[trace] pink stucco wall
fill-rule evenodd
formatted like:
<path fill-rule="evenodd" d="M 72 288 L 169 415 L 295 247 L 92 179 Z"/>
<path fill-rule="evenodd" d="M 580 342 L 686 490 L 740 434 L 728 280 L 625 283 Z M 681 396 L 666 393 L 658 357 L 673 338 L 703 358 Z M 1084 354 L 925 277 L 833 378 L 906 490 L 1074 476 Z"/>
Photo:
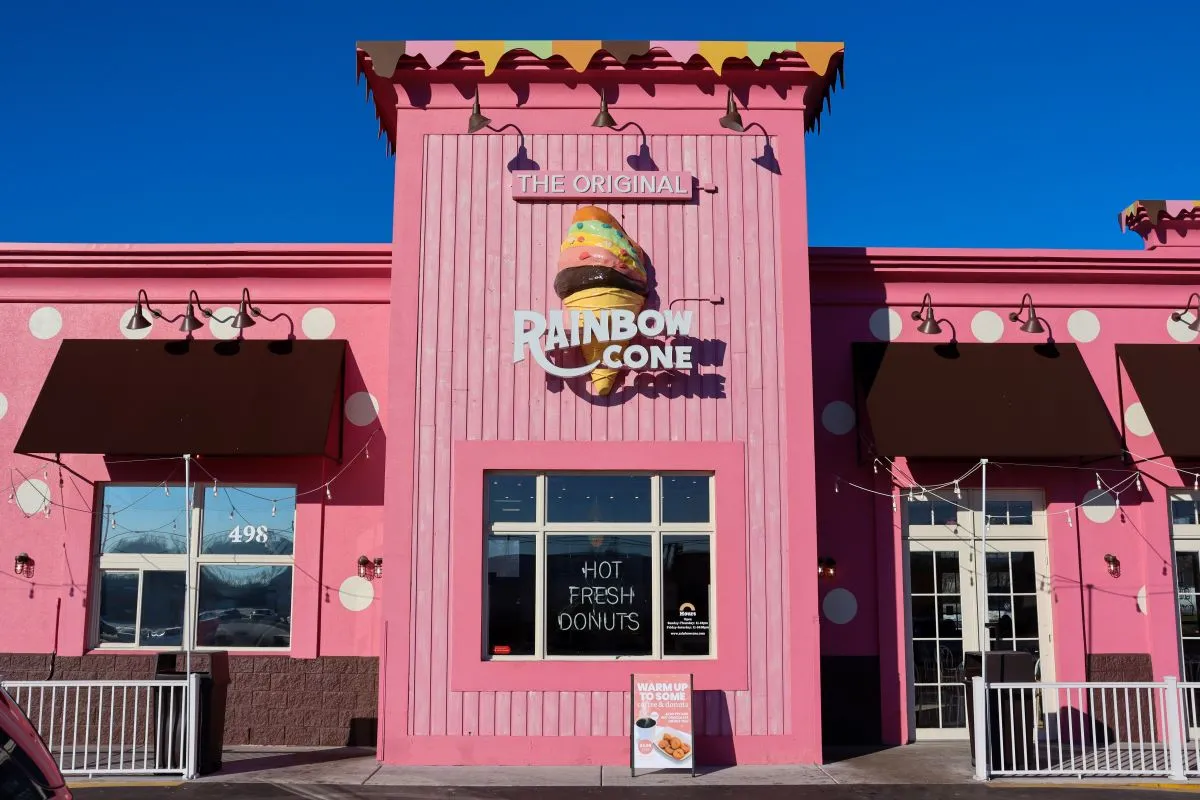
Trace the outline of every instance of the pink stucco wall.
<path fill-rule="evenodd" d="M 389 562 L 411 560 L 413 589 L 409 597 L 388 596 L 381 758 L 391 763 L 618 764 L 628 760 L 628 663 L 589 664 L 590 687 L 538 684 L 540 664 L 498 664 L 491 687 L 480 689 L 480 648 L 456 644 L 455 619 L 482 613 L 461 598 L 479 595 L 478 558 L 455 558 L 456 548 L 482 530 L 458 530 L 458 509 L 483 497 L 462 497 L 454 487 L 456 445 L 463 442 L 572 442 L 578 468 L 589 467 L 588 442 L 628 443 L 629 464 L 649 464 L 647 443 L 689 442 L 702 457 L 704 443 L 740 443 L 745 461 L 734 471 L 727 455 L 713 455 L 718 487 L 734 473 L 746 475 L 746 514 L 722 535 L 743 541 L 748 555 L 745 576 L 715 588 L 735 595 L 737 612 L 721 620 L 747 642 L 748 671 L 698 670 L 700 750 L 710 762 L 810 762 L 820 760 L 812 505 L 809 334 L 805 315 L 783 316 L 784 309 L 807 308 L 803 149 L 796 98 L 759 94 L 782 175 L 762 167 L 764 136 L 718 136 L 710 97 L 692 85 L 622 88 L 621 112 L 641 126 L 658 169 L 689 171 L 718 189 L 689 204 L 601 204 L 617 215 L 653 261 L 662 306 L 680 297 L 724 296 L 725 305 L 693 304 L 698 338 L 721 341 L 723 357 L 691 377 L 643 376 L 605 399 L 591 401 L 581 383 L 552 379 L 530 362 L 511 363 L 512 310 L 562 308 L 552 289 L 554 260 L 576 204 L 516 203 L 511 197 L 507 166 L 520 144 L 516 135 L 459 135 L 469 103 L 454 86 L 435 84 L 418 113 L 402 105 L 397 123 L 397 195 L 393 290 L 393 327 L 390 419 L 411 441 L 393 437 L 388 482 Z M 521 127 L 528 155 L 544 170 L 625 170 L 643 141 L 636 135 L 616 135 L 589 128 L 596 93 L 558 85 L 536 85 L 518 110 L 504 85 L 482 85 L 482 100 L 496 127 L 511 122 Z M 570 748 L 551 747 L 545 737 L 572 736 Z M 638 669 L 667 671 L 671 662 L 640 664 Z M 802 222 L 781 228 L 781 214 Z"/>
<path fill-rule="evenodd" d="M 349 340 L 346 395 L 367 391 L 380 402 L 380 417 L 363 425 L 345 422 L 345 453 L 351 458 L 386 420 L 388 246 L 77 246 L 7 245 L 0 249 L 0 338 L 4 343 L 4 368 L 0 372 L 0 452 L 4 454 L 0 483 L 6 498 L 27 479 L 47 481 L 53 503 L 50 514 L 25 515 L 16 502 L 0 502 L 0 652 L 82 654 L 86 650 L 94 529 L 92 485 L 53 465 L 12 452 L 63 338 L 123 338 L 123 315 L 130 310 L 139 289 L 146 289 L 155 306 L 169 315 L 180 314 L 189 290 L 195 289 L 209 308 L 235 308 L 244 286 L 269 315 L 284 312 L 294 320 L 296 338 L 340 338 Z M 381 608 L 390 581 L 375 581 L 375 601 L 363 611 L 351 612 L 339 600 L 340 583 L 354 573 L 358 554 L 381 555 L 383 534 L 383 474 L 387 445 L 386 427 L 372 439 L 370 459 L 360 458 L 334 483 L 332 502 L 319 490 L 300 499 L 297 515 L 293 601 L 293 658 L 326 655 L 378 655 Z M 291 481 L 303 492 L 326 482 L 342 467 L 328 460 L 306 458 L 262 460 L 204 459 L 201 464 L 223 481 Z M 183 481 L 182 462 L 107 463 L 99 456 L 63 455 L 63 463 L 89 480 Z M 248 339 L 283 338 L 289 333 L 286 321 L 262 322 L 245 332 Z M 36 561 L 33 579 L 13 575 L 12 559 L 23 550 Z M 175 327 L 159 320 L 148 335 L 154 339 L 181 339 Z M 117 388 L 123 391 L 169 392 L 183 387 L 160 386 L 148 375 L 144 385 Z M 198 341 L 215 338 L 209 325 L 194 334 Z M 205 478 L 196 467 L 193 479 Z"/>
<path fill-rule="evenodd" d="M 1120 511 L 1104 522 L 1093 521 L 1076 508 L 1096 486 L 1096 469 L 994 467 L 989 470 L 988 488 L 1041 489 L 1046 495 L 1056 680 L 1085 680 L 1087 655 L 1114 653 L 1149 653 L 1156 678 L 1180 673 L 1169 510 L 1164 485 L 1186 489 L 1153 436 L 1124 429 L 1125 413 L 1138 399 L 1127 376 L 1117 374 L 1116 343 L 1174 343 L 1196 339 L 1183 325 L 1168 324 L 1170 312 L 1182 308 L 1200 273 L 1199 250 L 1167 252 L 872 250 L 813 250 L 815 415 L 833 401 L 854 402 L 849 342 L 886 340 L 931 342 L 933 338 L 920 335 L 909 315 L 929 291 L 938 314 L 955 324 L 960 342 L 989 341 L 987 311 L 995 312 L 1002 321 L 1000 342 L 1037 342 L 1006 319 L 1029 291 L 1057 341 L 1076 342 L 1131 453 L 1161 462 L 1141 464 L 1143 493 L 1130 488 L 1121 494 Z M 821 582 L 821 597 L 836 588 L 848 589 L 858 600 L 858 615 L 841 625 L 822 620 L 822 653 L 828 655 L 880 655 L 885 740 L 902 743 L 907 737 L 905 640 L 901 520 L 888 499 L 835 487 L 835 475 L 881 492 L 892 492 L 890 478 L 857 461 L 854 431 L 834 433 L 817 426 L 818 548 L 838 562 L 837 579 Z M 901 460 L 899 466 L 925 485 L 953 479 L 971 464 L 922 465 Z M 1103 463 L 1105 483 L 1111 484 L 1132 473 L 1117 463 Z M 1122 575 L 1110 577 L 1103 558 L 1107 552 L 1119 556 Z M 931 390 L 960 391 L 965 401 L 985 387 L 927 387 Z M 889 329 L 887 308 L 897 312 L 899 326 Z M 1139 610 L 1138 595 L 1145 591 L 1145 614 Z M 978 474 L 962 487 L 978 488 Z"/>

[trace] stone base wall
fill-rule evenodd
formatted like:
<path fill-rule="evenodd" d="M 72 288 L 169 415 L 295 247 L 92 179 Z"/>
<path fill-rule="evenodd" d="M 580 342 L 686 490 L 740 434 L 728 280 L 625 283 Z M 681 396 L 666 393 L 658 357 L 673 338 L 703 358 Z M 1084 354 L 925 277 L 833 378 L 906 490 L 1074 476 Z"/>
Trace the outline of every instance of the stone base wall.
<path fill-rule="evenodd" d="M 313 659 L 294 659 L 282 656 L 230 656 L 229 661 L 230 682 L 226 694 L 224 736 L 225 745 L 310 746 L 375 746 L 378 716 L 378 659 L 374 657 L 321 657 Z M 0 653 L 0 680 L 146 680 L 154 677 L 157 661 L 155 654 L 97 654 L 80 657 L 63 657 L 50 654 Z M 208 655 L 193 654 L 193 671 L 207 671 Z M 183 656 L 178 656 L 176 669 L 183 670 Z"/>

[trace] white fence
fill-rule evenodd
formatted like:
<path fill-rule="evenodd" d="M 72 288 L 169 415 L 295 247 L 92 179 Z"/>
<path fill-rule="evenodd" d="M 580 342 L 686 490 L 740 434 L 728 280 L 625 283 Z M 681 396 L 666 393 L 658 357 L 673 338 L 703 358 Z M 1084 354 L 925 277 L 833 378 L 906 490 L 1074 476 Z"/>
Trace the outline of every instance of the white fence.
<path fill-rule="evenodd" d="M 1200 776 L 1200 683 L 1179 683 L 1171 676 L 1160 682 L 1105 683 L 1029 682 L 988 683 L 986 690 L 981 678 L 972 679 L 972 720 L 976 777 L 1159 777 L 1177 780 Z M 986 723 L 982 711 L 985 695 L 990 695 Z"/>
<path fill-rule="evenodd" d="M 98 681 L 7 681 L 1 685 L 32 722 L 65 775 L 178 775 L 185 778 L 195 777 L 199 676 L 193 675 L 186 680 Z"/>

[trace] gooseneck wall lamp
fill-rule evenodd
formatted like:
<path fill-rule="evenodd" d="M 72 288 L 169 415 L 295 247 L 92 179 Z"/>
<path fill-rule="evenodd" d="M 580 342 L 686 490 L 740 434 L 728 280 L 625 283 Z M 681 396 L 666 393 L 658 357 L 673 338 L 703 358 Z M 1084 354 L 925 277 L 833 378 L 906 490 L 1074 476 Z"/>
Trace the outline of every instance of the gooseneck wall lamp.
<path fill-rule="evenodd" d="M 733 91 L 734 90 L 728 89 L 726 113 L 719 120 L 721 127 L 740 133 L 745 130 L 742 118 L 737 108 Z"/>
<path fill-rule="evenodd" d="M 153 320 L 147 317 L 147 313 L 155 319 L 162 318 L 162 314 L 152 307 L 146 291 L 140 289 L 138 292 L 133 314 L 125 326 L 129 330 L 134 331 L 145 330 L 153 325 Z"/>
<path fill-rule="evenodd" d="M 916 328 L 918 332 L 927 335 L 939 335 L 942 331 L 940 324 L 936 318 L 932 303 L 931 295 L 927 292 L 924 296 L 920 309 L 913 311 L 910 317 L 915 321 L 919 321 L 920 325 Z"/>
<path fill-rule="evenodd" d="M 605 90 L 601 89 L 600 94 L 601 102 L 600 109 L 592 124 L 592 127 L 601 128 L 613 128 L 617 127 L 617 123 L 610 113 L 606 97 Z"/>
<path fill-rule="evenodd" d="M 1181 322 L 1185 316 L 1195 308 L 1195 313 L 1192 320 L 1187 323 L 1187 327 L 1193 331 L 1200 332 L 1200 294 L 1192 293 L 1189 297 L 1185 308 L 1181 311 L 1171 313 L 1171 319 L 1176 322 Z"/>
<path fill-rule="evenodd" d="M 1012 312 L 1008 315 L 1011 322 L 1022 322 L 1020 329 L 1024 332 L 1032 334 L 1040 334 L 1045 332 L 1045 328 L 1040 321 L 1036 311 L 1030 294 L 1026 293 L 1023 297 L 1018 311 Z M 1022 321 L 1021 314 L 1027 311 L 1027 319 Z"/>
<path fill-rule="evenodd" d="M 483 115 L 481 112 L 479 93 L 478 87 L 476 87 L 471 116 L 468 121 L 467 132 L 473 134 L 484 129 L 491 123 L 491 119 Z"/>

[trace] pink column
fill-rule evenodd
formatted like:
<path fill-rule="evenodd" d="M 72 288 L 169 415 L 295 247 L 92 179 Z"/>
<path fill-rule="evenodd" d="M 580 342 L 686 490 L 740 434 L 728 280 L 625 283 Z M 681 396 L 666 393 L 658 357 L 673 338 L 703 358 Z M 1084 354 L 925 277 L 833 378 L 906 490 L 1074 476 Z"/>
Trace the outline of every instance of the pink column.
<path fill-rule="evenodd" d="M 783 331 L 783 368 L 786 438 L 783 443 L 785 455 L 786 527 L 790 574 L 789 594 L 791 706 L 792 733 L 799 738 L 798 760 L 819 763 L 821 759 L 820 637 L 816 580 L 816 507 L 812 353 L 804 147 L 804 130 L 790 115 L 782 115 L 775 142 L 782 175 L 779 186 L 779 228 L 779 286 L 785 315 L 778 321 Z"/>
<path fill-rule="evenodd" d="M 386 761 L 389 747 L 398 752 L 409 733 L 409 683 L 410 657 L 409 634 L 414 475 L 417 329 L 422 231 L 423 134 L 406 115 L 402 115 L 396 137 L 396 163 L 388 375 L 389 423 L 386 472 L 384 554 L 391 584 L 398 588 L 383 595 L 383 632 L 380 662 L 380 694 L 378 758 Z"/>

